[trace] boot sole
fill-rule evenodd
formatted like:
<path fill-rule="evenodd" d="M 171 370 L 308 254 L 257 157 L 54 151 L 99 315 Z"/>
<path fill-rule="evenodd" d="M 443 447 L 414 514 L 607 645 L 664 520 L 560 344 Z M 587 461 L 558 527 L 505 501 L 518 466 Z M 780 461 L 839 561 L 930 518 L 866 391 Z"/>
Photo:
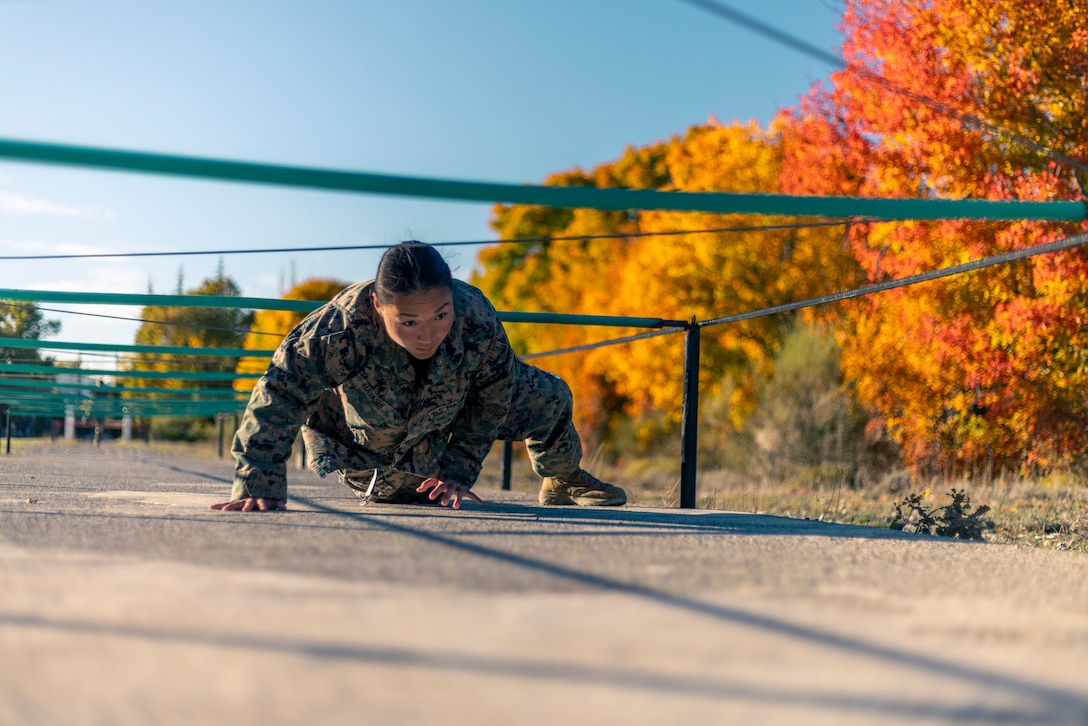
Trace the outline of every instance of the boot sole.
<path fill-rule="evenodd" d="M 620 506 L 626 504 L 626 495 L 614 496 L 608 499 L 597 498 L 593 497 L 581 497 L 573 498 L 565 494 L 560 494 L 553 492 L 541 493 L 538 499 L 541 505 L 548 506 Z"/>

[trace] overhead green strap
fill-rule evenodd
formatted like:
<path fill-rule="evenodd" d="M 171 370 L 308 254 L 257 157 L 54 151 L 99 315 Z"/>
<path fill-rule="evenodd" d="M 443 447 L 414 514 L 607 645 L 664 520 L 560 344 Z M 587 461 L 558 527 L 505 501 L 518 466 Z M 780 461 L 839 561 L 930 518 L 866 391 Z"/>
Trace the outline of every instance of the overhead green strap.
<path fill-rule="evenodd" d="M 237 348 L 135 345 L 33 340 L 18 338 L 0 338 L 0 348 L 13 348 L 134 353 L 149 353 L 161 355 L 188 355 L 208 357 L 253 357 L 262 358 L 271 357 L 275 351 L 271 350 L 250 350 Z M 135 372 L 132 377 L 139 377 L 139 373 Z"/>
<path fill-rule="evenodd" d="M 326 303 L 318 301 L 292 300 L 227 296 L 174 295 L 75 292 L 10 289 L 0 289 L 0 300 L 70 303 L 75 304 L 105 304 L 174 307 L 214 307 L 236 309 L 251 309 L 284 310 L 308 313 Z M 502 322 L 554 324 L 644 328 L 655 328 L 683 326 L 685 322 L 655 318 L 588 315 L 539 312 L 501 312 L 497 313 Z M 261 351 L 253 351 L 252 355 L 259 356 Z"/>
<path fill-rule="evenodd" d="M 106 376 L 122 378 L 153 380 L 232 381 L 238 379 L 259 379 L 263 373 L 246 373 L 203 371 L 158 371 L 134 370 L 130 371 L 109 369 L 72 368 L 61 366 L 14 364 L 0 362 L 0 374 L 19 373 L 55 375 L 92 376 Z"/>
<path fill-rule="evenodd" d="M 67 383 L 48 380 L 25 378 L 11 378 L 0 375 L 0 393 L 9 388 L 26 388 L 40 390 L 52 390 L 77 391 L 83 394 L 98 396 L 109 393 L 148 394 L 186 395 L 207 396 L 213 398 L 236 398 L 244 400 L 249 398 L 249 394 L 238 392 L 230 388 L 177 388 L 109 385 L 92 383 L 88 384 Z M 1 375 L 4 368 L 0 367 Z"/>
<path fill-rule="evenodd" d="M 16 410 L 26 403 L 57 402 L 78 407 L 98 406 L 113 409 L 128 408 L 134 410 L 151 410 L 173 408 L 195 409 L 216 408 L 226 411 L 244 409 L 247 401 L 242 399 L 226 398 L 119 398 L 115 396 L 89 396 L 78 394 L 38 391 L 12 390 L 2 390 L 0 394 L 0 403 L 10 404 L 12 410 Z"/>
<path fill-rule="evenodd" d="M 605 210 L 662 210 L 732 214 L 737 213 L 788 216 L 812 216 L 841 218 L 864 217 L 890 220 L 953 219 L 1079 221 L 1086 219 L 1086 206 L 1079 202 L 1061 202 L 922 199 L 887 199 L 666 191 L 639 189 L 522 185 L 452 180 L 288 166 L 0 139 L 0 158 L 114 170 L 350 192 L 492 203 L 497 202 L 564 208 L 589 208 Z"/>
<path fill-rule="evenodd" d="M 78 304 L 107 304 L 141 306 L 182 307 L 213 307 L 233 309 L 252 309 L 279 310 L 309 313 L 325 303 L 317 301 L 274 299 L 233 296 L 175 295 L 49 291 L 12 289 L 0 289 L 0 300 L 44 302 Z"/>

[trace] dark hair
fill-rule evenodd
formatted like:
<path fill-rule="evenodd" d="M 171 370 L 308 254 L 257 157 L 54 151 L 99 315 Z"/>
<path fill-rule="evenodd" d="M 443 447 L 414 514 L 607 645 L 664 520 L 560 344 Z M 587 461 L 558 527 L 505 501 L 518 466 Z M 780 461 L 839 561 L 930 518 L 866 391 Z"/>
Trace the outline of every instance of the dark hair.
<path fill-rule="evenodd" d="M 376 274 L 374 289 L 380 304 L 387 305 L 406 295 L 425 292 L 438 288 L 452 289 L 452 276 L 449 266 L 434 247 L 418 241 L 406 241 L 387 249 L 379 262 Z"/>

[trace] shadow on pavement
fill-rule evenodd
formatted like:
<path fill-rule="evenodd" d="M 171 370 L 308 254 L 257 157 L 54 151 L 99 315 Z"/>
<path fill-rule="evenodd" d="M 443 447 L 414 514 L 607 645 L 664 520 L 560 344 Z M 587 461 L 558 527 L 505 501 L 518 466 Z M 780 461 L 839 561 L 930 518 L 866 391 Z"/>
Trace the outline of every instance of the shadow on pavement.
<path fill-rule="evenodd" d="M 619 593 L 745 627 L 754 628 L 894 665 L 921 670 L 930 675 L 936 675 L 1041 701 L 1054 706 L 1075 707 L 1088 722 L 1088 700 L 1079 694 L 937 658 L 894 648 L 736 608 L 702 601 L 681 595 L 655 589 L 462 540 L 454 537 L 400 524 L 387 517 L 345 512 L 325 507 L 318 502 L 299 498 L 313 508 L 399 533 L 416 537 L 429 543 L 528 569 L 605 591 Z M 608 517 L 622 517 L 622 509 L 603 513 Z M 600 516 L 600 512 L 595 510 L 587 516 Z"/>
<path fill-rule="evenodd" d="M 126 638 L 168 644 L 193 645 L 262 652 L 385 667 L 426 668 L 457 673 L 472 673 L 518 679 L 649 692 L 751 702 L 801 708 L 818 708 L 884 715 L 976 723 L 1052 723 L 1068 719 L 1069 707 L 1083 706 L 1062 694 L 1064 703 L 1055 703 L 1051 693 L 1034 692 L 1029 695 L 1052 700 L 1037 707 L 979 707 L 843 694 L 833 694 L 731 683 L 722 679 L 690 677 L 613 667 L 595 667 L 576 663 L 523 659 L 441 651 L 315 642 L 293 642 L 287 639 L 233 634 L 213 634 L 130 625 L 103 624 L 80 620 L 47 618 L 31 615 L 0 614 L 0 627 L 34 628 L 83 635 Z"/>
<path fill-rule="evenodd" d="M 872 539 L 899 539 L 917 536 L 899 531 L 858 525 L 840 524 L 767 515 L 707 510 L 676 510 L 621 507 L 550 507 L 502 502 L 489 502 L 481 507 L 469 504 L 459 511 L 459 517 L 467 519 L 488 519 L 490 515 L 518 516 L 535 521 L 598 523 L 613 526 L 665 529 L 680 532 L 698 532 L 724 534 L 818 536 Z"/>

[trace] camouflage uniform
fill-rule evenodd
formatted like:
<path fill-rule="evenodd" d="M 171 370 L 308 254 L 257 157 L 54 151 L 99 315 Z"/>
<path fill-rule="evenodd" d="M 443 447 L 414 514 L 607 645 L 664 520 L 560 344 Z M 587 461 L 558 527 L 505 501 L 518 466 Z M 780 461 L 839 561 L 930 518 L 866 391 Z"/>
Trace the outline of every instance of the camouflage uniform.
<path fill-rule="evenodd" d="M 494 440 L 525 440 L 533 469 L 543 477 L 563 477 L 579 470 L 581 445 L 572 421 L 572 397 L 568 386 L 559 378 L 516 359 L 494 307 L 478 289 L 455 279 L 453 286 L 455 321 L 422 379 L 418 381 L 406 351 L 389 338 L 371 300 L 372 282 L 351 285 L 293 329 L 278 348 L 267 371 L 255 387 L 232 448 L 237 464 L 232 500 L 248 497 L 287 499 L 286 464 L 300 426 L 312 467 L 321 477 L 339 471 L 342 481 L 355 489 L 366 487 L 375 468 L 380 472 L 374 495 L 387 499 L 415 499 L 410 493 L 428 476 L 472 485 Z"/>

